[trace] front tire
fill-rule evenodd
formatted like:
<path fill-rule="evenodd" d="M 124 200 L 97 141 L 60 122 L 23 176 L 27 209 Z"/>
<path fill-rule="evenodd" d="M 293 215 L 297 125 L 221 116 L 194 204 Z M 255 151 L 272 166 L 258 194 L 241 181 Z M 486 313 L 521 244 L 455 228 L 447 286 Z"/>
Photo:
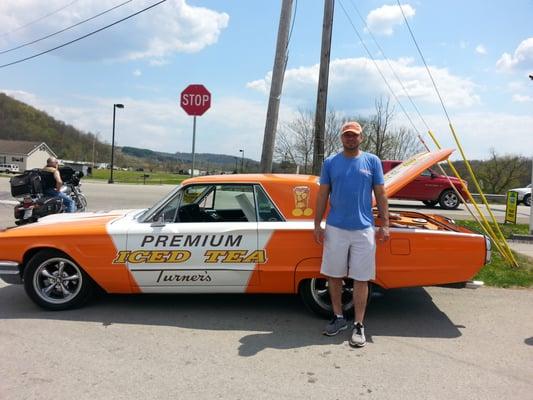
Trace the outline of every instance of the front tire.
<path fill-rule="evenodd" d="M 523 201 L 523 202 L 525 205 L 530 207 L 531 205 L 531 194 L 528 194 L 524 196 Z"/>
<path fill-rule="evenodd" d="M 303 302 L 311 311 L 322 317 L 329 318 L 333 315 L 333 310 L 329 293 L 327 279 L 323 278 L 315 278 L 306 280 L 301 283 L 299 292 Z M 350 317 L 354 315 L 353 298 L 353 279 L 344 279 L 341 298 L 342 302 L 342 309 L 345 316 Z M 368 288 L 367 307 L 371 297 L 373 284 L 369 282 Z"/>
<path fill-rule="evenodd" d="M 449 210 L 457 209 L 460 203 L 460 200 L 457 194 L 453 189 L 445 189 L 441 194 L 439 198 L 439 202 L 440 206 L 444 209 Z"/>
<path fill-rule="evenodd" d="M 78 212 L 82 212 L 86 211 L 87 203 L 86 197 L 81 193 L 77 193 L 77 201 L 76 199 L 77 210 Z"/>
<path fill-rule="evenodd" d="M 25 291 L 32 300 L 38 305 L 46 309 L 55 311 L 69 309 L 79 307 L 86 303 L 92 295 L 94 286 L 89 276 L 68 256 L 60 252 L 52 250 L 43 250 L 34 255 L 27 264 L 23 274 Z"/>

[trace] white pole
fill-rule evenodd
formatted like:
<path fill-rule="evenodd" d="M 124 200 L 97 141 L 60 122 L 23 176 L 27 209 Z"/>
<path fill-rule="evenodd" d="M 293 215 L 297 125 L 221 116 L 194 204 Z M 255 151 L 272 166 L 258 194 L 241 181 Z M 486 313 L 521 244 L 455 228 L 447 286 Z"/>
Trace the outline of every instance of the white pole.
<path fill-rule="evenodd" d="M 195 144 L 196 124 L 196 116 L 194 116 L 193 119 L 193 130 L 192 149 L 192 160 L 191 177 L 195 176 L 194 175 L 195 161 Z"/>
<path fill-rule="evenodd" d="M 532 206 L 530 202 L 530 212 L 529 227 L 529 231 L 532 236 L 533 234 L 533 204 Z M 532 174 L 531 179 L 532 197 L 533 195 L 533 156 L 532 158 Z"/>

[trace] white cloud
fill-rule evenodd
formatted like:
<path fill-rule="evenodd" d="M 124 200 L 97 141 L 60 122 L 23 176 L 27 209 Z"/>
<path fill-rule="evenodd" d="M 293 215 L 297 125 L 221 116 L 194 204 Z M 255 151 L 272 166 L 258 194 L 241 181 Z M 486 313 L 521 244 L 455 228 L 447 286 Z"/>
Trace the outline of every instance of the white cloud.
<path fill-rule="evenodd" d="M 135 69 L 132 74 L 134 75 L 132 76 L 138 77 L 142 75 L 142 71 L 139 69 Z"/>
<path fill-rule="evenodd" d="M 111 135 L 112 103 L 124 103 L 125 109 L 117 110 L 116 121 L 116 140 L 119 146 L 129 146 L 167 152 L 190 152 L 192 143 L 192 118 L 179 108 L 176 99 L 157 99 L 141 101 L 129 98 L 62 97 L 58 100 L 48 99 L 28 92 L 1 90 L 18 99 L 46 112 L 55 118 L 83 130 L 99 134 L 99 138 L 110 143 Z M 234 97 L 213 98 L 212 108 L 201 117 L 197 118 L 197 132 L 196 152 L 201 153 L 215 153 L 239 156 L 238 149 L 245 147 L 245 157 L 260 160 L 267 104 Z M 533 124 L 533 116 L 490 112 L 465 112 L 456 109 L 452 114 L 453 123 L 467 156 L 472 159 L 486 159 L 492 147 L 496 147 L 499 153 L 523 154 L 533 147 L 533 137 L 530 133 L 530 128 Z M 442 114 L 424 114 L 424 118 L 443 146 L 456 148 L 446 120 Z M 286 105 L 282 98 L 279 122 L 291 120 L 294 108 Z M 398 124 L 409 126 L 402 113 L 397 112 Z M 356 95 L 351 89 L 351 97 Z M 506 140 L 501 140 L 504 132 Z M 420 126 L 420 132 L 426 131 Z"/>
<path fill-rule="evenodd" d="M 459 112 L 453 114 L 452 119 L 455 130 L 468 159 L 488 159 L 492 147 L 496 149 L 498 154 L 515 154 L 530 157 L 530 151 L 533 147 L 533 137 L 529 128 L 533 125 L 533 116 L 493 112 Z M 426 120 L 442 146 L 458 149 L 453 139 L 447 122 L 442 115 L 424 115 Z M 452 158 L 456 160 L 461 157 L 457 150 Z M 426 134 L 425 138 L 427 143 L 433 143 Z"/>
<path fill-rule="evenodd" d="M 463 40 L 462 39 L 459 43 L 460 48 L 463 49 L 467 48 L 468 46 L 468 42 L 467 42 Z"/>
<path fill-rule="evenodd" d="M 207 8 L 188 5 L 185 0 L 172 0 L 164 3 L 93 36 L 53 53 L 57 56 L 72 59 L 88 59 L 93 60 L 157 58 L 159 64 L 164 63 L 164 58 L 176 53 L 188 53 L 197 52 L 216 43 L 223 30 L 227 27 L 229 20 L 228 14 L 211 10 Z M 92 0 L 80 0 L 56 14 L 24 29 L 17 28 L 43 15 L 43 5 L 46 4 L 46 10 L 58 9 L 65 5 L 65 0 L 50 0 L 45 3 L 40 0 L 0 1 L 0 47 L 9 48 L 46 35 L 95 15 L 111 7 L 107 2 L 96 2 Z M 126 5 L 88 23 L 50 39 L 34 45 L 32 53 L 48 49 L 83 35 L 134 13 L 152 4 L 150 0 L 139 0 Z"/>
<path fill-rule="evenodd" d="M 499 69 L 504 70 L 512 70 L 530 68 L 533 64 L 533 36 L 522 41 L 515 50 L 513 55 L 507 53 L 503 53 L 496 65 Z"/>
<path fill-rule="evenodd" d="M 392 35 L 394 31 L 394 27 L 403 23 L 402 9 L 407 19 L 408 18 L 412 18 L 415 14 L 415 10 L 410 4 L 403 4 L 401 9 L 396 5 L 383 5 L 382 7 L 373 10 L 367 15 L 366 20 L 367 25 L 371 32 L 384 35 Z"/>
<path fill-rule="evenodd" d="M 533 97 L 528 95 L 514 94 L 512 97 L 512 101 L 515 102 L 521 103 L 528 102 L 533 102 Z"/>
<path fill-rule="evenodd" d="M 187 115 L 180 107 L 176 99 L 165 99 L 141 100 L 130 98 L 65 97 L 58 100 L 44 98 L 37 95 L 25 92 L 0 89 L 7 94 L 47 113 L 53 117 L 86 132 L 99 133 L 99 139 L 111 143 L 112 103 L 122 103 L 126 107 L 116 111 L 116 130 L 115 139 L 118 146 L 129 146 L 172 153 L 177 152 L 190 152 L 192 147 L 192 136 L 193 118 Z M 234 97 L 213 98 L 212 107 L 202 116 L 197 118 L 196 143 L 196 152 L 234 155 L 238 156 L 238 149 L 245 148 L 245 157 L 260 160 L 266 112 L 266 103 L 249 101 Z M 287 113 L 280 113 L 280 118 Z"/>
<path fill-rule="evenodd" d="M 328 102 L 338 108 L 343 107 L 352 110 L 356 107 L 372 105 L 375 98 L 384 95 L 388 95 L 388 90 L 370 58 L 360 58 L 336 59 L 331 61 L 329 81 Z M 306 67 L 302 67 L 286 70 L 283 93 L 284 102 L 296 107 L 307 106 L 314 107 L 318 78 L 319 64 Z M 469 107 L 480 103 L 480 98 L 475 92 L 476 86 L 471 80 L 451 74 L 447 69 L 432 66 L 430 68 L 448 107 Z M 411 97 L 416 101 L 431 104 L 437 104 L 438 100 L 430 80 L 424 67 L 414 65 L 411 59 L 388 60 Z M 401 86 L 391 72 L 386 61 L 382 60 L 375 60 L 397 96 L 401 99 L 406 97 Z M 271 72 L 265 78 L 248 83 L 247 87 L 267 94 L 270 88 Z"/>
<path fill-rule="evenodd" d="M 487 51 L 484 45 L 480 44 L 476 46 L 475 51 L 477 53 L 481 55 L 486 55 L 487 53 Z"/>

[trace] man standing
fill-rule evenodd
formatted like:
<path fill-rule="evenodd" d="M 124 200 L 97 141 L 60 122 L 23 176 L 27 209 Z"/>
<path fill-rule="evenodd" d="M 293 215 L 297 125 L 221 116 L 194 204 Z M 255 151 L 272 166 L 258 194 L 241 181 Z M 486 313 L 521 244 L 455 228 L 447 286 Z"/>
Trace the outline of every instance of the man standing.
<path fill-rule="evenodd" d="M 68 196 L 60 191 L 63 184 L 58 168 L 59 163 L 57 159 L 53 157 L 47 158 L 47 165 L 41 170 L 50 173 L 47 175 L 51 178 L 44 178 L 45 187 L 43 193 L 48 196 L 61 198 L 65 207 L 65 211 L 71 213 L 76 211 L 76 205 L 73 199 Z"/>
<path fill-rule="evenodd" d="M 325 335 L 332 336 L 348 328 L 347 322 L 343 315 L 341 298 L 343 281 L 345 277 L 353 279 L 353 300 L 355 311 L 355 318 L 352 336 L 349 342 L 352 347 L 363 347 L 366 341 L 363 323 L 368 293 L 368 281 L 375 278 L 375 265 L 376 237 L 381 241 L 389 240 L 388 204 L 384 188 L 384 181 L 381 162 L 377 156 L 361 151 L 359 147 L 363 140 L 362 127 L 356 122 L 348 122 L 341 128 L 341 137 L 343 151 L 326 159 L 323 164 L 320 179 L 320 187 L 317 199 L 314 232 L 315 240 L 324 245 L 321 273 L 327 277 L 334 316 L 323 331 Z M 374 231 L 374 220 L 372 212 L 372 190 L 376 198 L 380 220 L 380 226 L 376 236 Z M 329 197 L 330 211 L 327 217 L 325 232 L 321 225 Z"/>

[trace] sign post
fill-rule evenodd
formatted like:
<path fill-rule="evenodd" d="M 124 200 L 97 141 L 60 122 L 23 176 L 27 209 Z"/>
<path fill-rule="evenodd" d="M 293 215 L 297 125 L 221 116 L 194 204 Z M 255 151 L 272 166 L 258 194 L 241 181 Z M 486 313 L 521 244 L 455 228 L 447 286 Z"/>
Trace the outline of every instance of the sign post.
<path fill-rule="evenodd" d="M 192 158 L 191 177 L 194 177 L 195 161 L 195 147 L 196 125 L 196 117 L 204 114 L 211 106 L 211 94 L 202 84 L 191 84 L 182 91 L 180 97 L 180 105 L 188 115 L 193 116 L 193 128 L 192 151 Z"/>

